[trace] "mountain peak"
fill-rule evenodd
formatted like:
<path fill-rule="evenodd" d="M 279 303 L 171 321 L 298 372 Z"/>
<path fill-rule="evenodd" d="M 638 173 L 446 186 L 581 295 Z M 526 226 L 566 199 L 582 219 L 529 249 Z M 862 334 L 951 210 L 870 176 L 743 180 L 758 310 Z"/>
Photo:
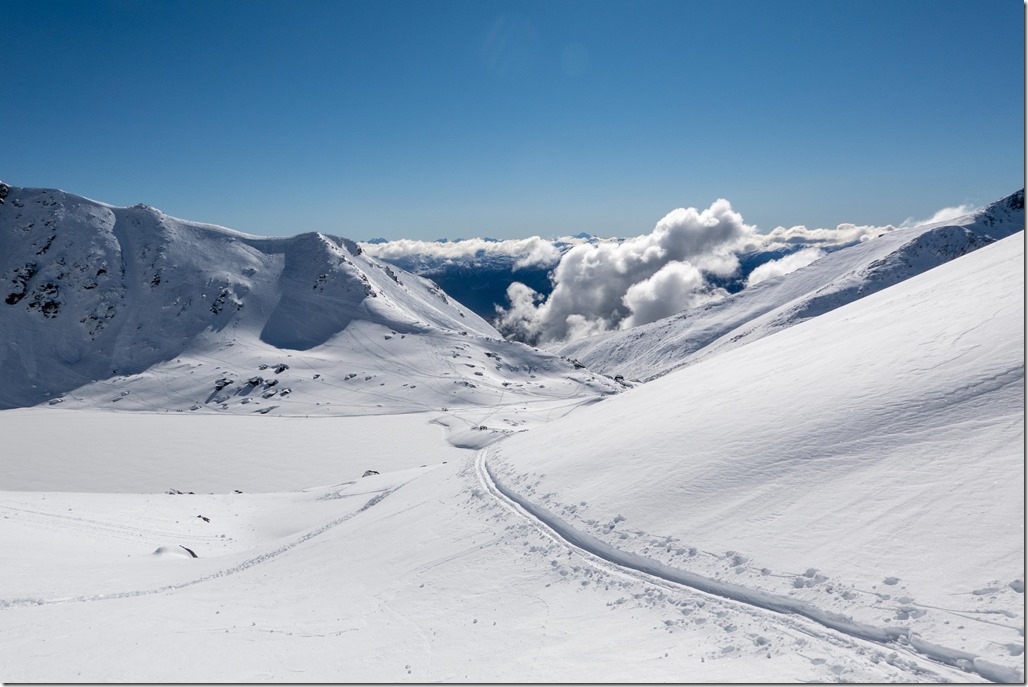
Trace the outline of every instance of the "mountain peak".
<path fill-rule="evenodd" d="M 1024 210 L 1024 188 L 992 203 L 973 215 L 974 221 L 984 225 L 990 229 L 989 236 L 993 239 L 1003 238 L 1007 234 L 1005 228 L 1011 225 L 1023 229 L 1025 225 Z M 996 234 L 995 229 L 999 229 L 1001 233 Z"/>
<path fill-rule="evenodd" d="M 1001 204 L 1009 210 L 1024 210 L 1024 189 L 1022 189 L 1001 200 L 994 204 L 995 205 Z"/>

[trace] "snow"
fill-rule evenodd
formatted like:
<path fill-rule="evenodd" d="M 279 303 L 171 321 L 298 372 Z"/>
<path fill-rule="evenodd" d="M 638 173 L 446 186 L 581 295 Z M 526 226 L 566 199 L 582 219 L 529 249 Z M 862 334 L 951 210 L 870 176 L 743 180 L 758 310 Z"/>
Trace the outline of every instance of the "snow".
<path fill-rule="evenodd" d="M 574 528 L 599 534 L 604 542 L 672 565 L 706 551 L 688 567 L 709 578 L 725 577 L 763 594 L 785 595 L 869 625 L 904 620 L 913 633 L 950 651 L 1009 666 L 1008 642 L 1018 644 L 1023 625 L 1023 523 L 1024 252 L 1023 233 L 777 334 L 681 370 L 577 414 L 575 423 L 555 423 L 493 447 L 488 460 L 511 491 L 572 519 Z"/>
<path fill-rule="evenodd" d="M 6 373 L 0 389 L 0 408 L 18 408 L 53 402 L 71 408 L 98 408 L 230 414 L 343 415 L 422 411 L 460 405 L 482 406 L 613 393 L 619 388 L 611 380 L 575 369 L 568 361 L 524 345 L 505 341 L 487 322 L 446 296 L 435 284 L 375 260 L 350 240 L 311 232 L 288 238 L 258 238 L 220 227 L 175 219 L 147 206 L 117 208 L 58 191 L 12 187 L 8 202 L 0 212 L 0 364 Z M 263 371 L 284 362 L 290 368 L 279 374 Z M 262 384 L 245 386 L 255 375 L 278 385 Z M 221 377 L 232 381 L 228 387 L 216 388 Z"/>
<path fill-rule="evenodd" d="M 0 680 L 22 682 L 401 682 L 1024 681 L 1024 240 L 1022 232 L 938 265 L 906 271 L 914 252 L 855 250 L 843 274 L 863 275 L 875 259 L 892 282 L 781 326 L 768 324 L 744 345 L 719 347 L 684 367 L 627 389 L 559 357 L 499 339 L 492 329 L 396 267 L 390 273 L 342 239 L 320 235 L 268 240 L 172 219 L 145 208 L 114 208 L 63 194 L 13 188 L 0 214 L 39 201 L 41 225 L 56 211 L 87 218 L 60 228 L 17 304 L 0 304 L 7 381 L 0 413 L 0 539 L 5 543 L 0 606 Z M 97 264 L 81 244 L 113 256 L 107 294 L 121 310 L 92 343 L 76 326 L 104 300 L 73 273 L 75 264 Z M 18 240 L 18 222 L 4 225 L 3 288 L 14 289 L 10 275 L 46 244 L 47 232 Z M 57 318 L 26 306 L 44 284 L 60 279 Z M 803 296 L 826 284 L 816 265 L 832 255 L 754 290 L 811 277 Z M 317 310 L 332 307 L 321 330 L 306 330 L 296 312 Z M 930 244 L 976 242 L 946 228 Z M 153 288 L 150 264 L 172 264 Z M 828 294 L 841 293 L 849 282 L 833 276 Z M 125 227 L 107 233 L 106 212 Z M 226 288 L 221 314 L 209 311 Z"/>
<path fill-rule="evenodd" d="M 434 423 L 443 413 L 308 418 L 137 413 L 50 409 L 15 409 L 0 413 L 0 428 L 7 456 L 31 456 L 31 460 L 0 461 L 0 484 L 12 491 L 73 491 L 137 493 L 162 493 L 170 489 L 208 493 L 297 491 L 307 487 L 360 477 L 367 468 L 387 472 L 464 459 L 472 454 L 447 442 L 444 428 Z M 405 441 L 382 442 L 382 437 L 405 437 Z"/>
<path fill-rule="evenodd" d="M 596 372 L 646 381 L 709 357 L 756 340 L 900 282 L 1025 228 L 1024 189 L 981 210 L 952 220 L 897 230 L 831 253 L 785 275 L 762 281 L 721 301 L 685 311 L 662 320 L 618 332 L 607 333 L 559 346 L 555 351 L 567 357 L 577 359 Z"/>

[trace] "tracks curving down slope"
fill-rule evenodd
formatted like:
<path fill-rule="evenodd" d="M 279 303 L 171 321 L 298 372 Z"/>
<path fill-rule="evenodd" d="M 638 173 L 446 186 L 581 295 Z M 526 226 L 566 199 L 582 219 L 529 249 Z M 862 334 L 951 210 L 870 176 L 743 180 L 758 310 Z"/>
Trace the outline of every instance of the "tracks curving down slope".
<path fill-rule="evenodd" d="M 846 616 L 821 609 L 807 602 L 702 576 L 631 552 L 624 551 L 574 527 L 559 517 L 524 497 L 497 480 L 487 464 L 489 449 L 484 449 L 476 455 L 475 464 L 477 477 L 484 490 L 553 541 L 579 554 L 592 564 L 608 571 L 659 584 L 686 588 L 726 599 L 761 611 L 804 618 L 816 624 L 816 633 L 834 632 L 843 635 L 844 639 L 869 642 L 891 651 L 902 651 L 935 663 L 952 666 L 990 681 L 1005 683 L 1022 683 L 1024 679 L 1020 671 L 996 664 L 972 653 L 935 644 L 926 640 L 905 626 L 877 626 L 856 621 Z M 942 678 L 923 668 L 917 671 L 920 677 L 937 680 Z"/>

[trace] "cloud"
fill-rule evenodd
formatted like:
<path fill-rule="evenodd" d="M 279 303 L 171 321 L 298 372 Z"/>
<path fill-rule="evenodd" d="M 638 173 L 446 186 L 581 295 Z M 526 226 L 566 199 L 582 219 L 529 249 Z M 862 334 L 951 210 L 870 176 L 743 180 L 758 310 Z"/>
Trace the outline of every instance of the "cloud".
<path fill-rule="evenodd" d="M 648 279 L 631 285 L 621 301 L 633 313 L 620 324 L 623 329 L 654 321 L 713 300 L 719 300 L 729 294 L 722 289 L 712 289 L 708 288 L 703 275 L 695 266 L 687 262 L 670 262 Z"/>
<path fill-rule="evenodd" d="M 551 242 L 536 236 L 528 239 L 518 246 L 518 251 L 515 255 L 515 269 L 534 266 L 549 266 L 557 263 L 561 257 L 561 251 Z"/>
<path fill-rule="evenodd" d="M 729 276 L 740 268 L 736 253 L 752 236 L 754 231 L 726 200 L 719 199 L 703 212 L 693 208 L 674 210 L 661 219 L 650 234 L 613 242 L 576 245 L 564 255 L 552 275 L 554 290 L 546 300 L 523 284 L 513 284 L 508 291 L 511 307 L 498 312 L 498 329 L 523 340 L 543 343 L 567 340 L 599 332 L 639 325 L 674 313 L 684 308 L 724 296 L 725 292 L 709 285 L 703 273 Z"/>
<path fill-rule="evenodd" d="M 961 205 L 943 208 L 935 212 L 932 217 L 924 220 L 917 220 L 909 218 L 903 222 L 900 226 L 904 228 L 912 226 L 919 226 L 939 223 L 950 222 L 963 216 L 971 213 L 978 209 L 974 206 L 967 204 L 961 204 Z"/>
<path fill-rule="evenodd" d="M 882 226 L 845 224 L 838 225 L 835 229 L 821 228 L 811 229 L 801 225 L 788 228 L 780 226 L 767 233 L 755 235 L 746 249 L 753 250 L 783 250 L 800 246 L 818 246 L 828 249 L 836 248 L 872 239 L 899 228 L 891 225 Z"/>
<path fill-rule="evenodd" d="M 844 223 L 833 229 L 825 228 L 809 228 L 801 225 L 788 228 L 780 226 L 767 233 L 755 234 L 752 241 L 746 246 L 746 250 L 782 250 L 799 246 L 819 246 L 828 250 L 870 240 L 887 233 L 901 229 L 956 220 L 975 211 L 975 207 L 964 204 L 940 209 L 929 218 L 920 220 L 909 218 L 895 226 L 890 224 L 882 226 Z"/>
<path fill-rule="evenodd" d="M 508 309 L 499 311 L 496 323 L 497 329 L 509 337 L 521 341 L 533 341 L 537 339 L 533 322 L 534 316 L 537 310 L 537 304 L 544 299 L 542 295 L 523 283 L 513 282 L 507 287 L 506 294 L 511 305 Z"/>
<path fill-rule="evenodd" d="M 538 266 L 547 267 L 555 265 L 560 261 L 562 251 L 557 243 L 582 243 L 584 239 L 568 237 L 556 240 L 549 240 L 534 236 L 529 238 L 498 241 L 476 238 L 445 242 L 404 239 L 380 243 L 361 243 L 362 248 L 372 256 L 389 261 L 413 257 L 425 257 L 441 260 L 459 261 L 482 256 L 494 256 L 511 258 L 515 269 Z"/>
<path fill-rule="evenodd" d="M 508 308 L 497 307 L 495 325 L 506 337 L 541 344 L 571 340 L 598 333 L 638 326 L 726 297 L 728 293 L 711 282 L 734 290 L 793 272 L 833 250 L 875 238 L 900 229 L 957 219 L 973 210 L 968 204 L 944 208 L 925 220 L 907 220 L 894 227 L 843 223 L 834 228 L 778 227 L 765 234 L 746 224 L 727 200 L 719 199 L 705 210 L 677 208 L 663 217 L 649 234 L 628 238 L 599 239 L 586 234 L 550 240 L 539 237 L 500 241 L 479 238 L 436 242 L 408 240 L 361 244 L 368 253 L 415 271 L 452 263 L 467 267 L 503 259 L 512 269 L 509 279 L 513 280 L 518 269 L 532 267 L 550 269 L 551 292 L 548 296 L 514 280 L 507 288 Z M 741 273 L 739 256 L 746 254 L 749 266 L 777 251 L 790 252 L 785 257 L 759 265 L 749 274 Z"/>
<path fill-rule="evenodd" d="M 763 281 L 788 274 L 808 265 L 823 256 L 825 252 L 816 246 L 803 249 L 779 259 L 768 262 L 758 266 L 748 275 L 746 286 L 750 287 Z"/>

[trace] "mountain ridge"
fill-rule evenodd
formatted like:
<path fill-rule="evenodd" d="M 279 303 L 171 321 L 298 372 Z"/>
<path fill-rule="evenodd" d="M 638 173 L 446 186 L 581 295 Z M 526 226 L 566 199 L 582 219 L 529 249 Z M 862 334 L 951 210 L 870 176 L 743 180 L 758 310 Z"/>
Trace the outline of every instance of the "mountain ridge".
<path fill-rule="evenodd" d="M 177 358 L 202 357 L 234 347 L 236 354 L 246 348 L 246 369 L 301 356 L 326 376 L 388 377 L 399 383 L 401 366 L 388 361 L 367 342 L 368 338 L 432 340 L 436 345 L 396 353 L 416 357 L 406 362 L 430 378 L 453 378 L 454 389 L 436 385 L 431 401 L 413 393 L 417 407 L 446 406 L 467 389 L 502 397 L 514 385 L 540 385 L 520 368 L 545 371 L 552 385 L 576 388 L 580 381 L 605 394 L 616 390 L 614 383 L 575 372 L 574 366 L 548 353 L 504 341 L 491 325 L 448 296 L 432 282 L 370 257 L 355 241 L 313 231 L 286 238 L 258 237 L 219 226 L 176 219 L 145 205 L 122 208 L 54 190 L 10 187 L 6 204 L 0 207 L 0 364 L 7 374 L 0 392 L 0 407 L 16 407 L 48 402 L 100 381 L 121 386 L 139 381 L 125 378 L 162 371 L 175 409 L 220 407 L 247 399 L 227 398 L 215 405 L 202 385 L 182 379 L 196 369 L 172 371 L 169 367 Z M 295 403 L 301 384 L 295 379 L 290 400 L 277 391 L 276 405 Z M 447 362 L 469 354 L 478 361 L 461 367 Z M 451 348 L 452 357 L 430 353 L 435 348 Z M 266 413 L 271 404 L 252 399 Z M 505 366 L 492 357 L 502 350 Z M 347 361 L 345 372 L 332 369 Z M 133 406 L 126 398 L 119 407 Z"/>

